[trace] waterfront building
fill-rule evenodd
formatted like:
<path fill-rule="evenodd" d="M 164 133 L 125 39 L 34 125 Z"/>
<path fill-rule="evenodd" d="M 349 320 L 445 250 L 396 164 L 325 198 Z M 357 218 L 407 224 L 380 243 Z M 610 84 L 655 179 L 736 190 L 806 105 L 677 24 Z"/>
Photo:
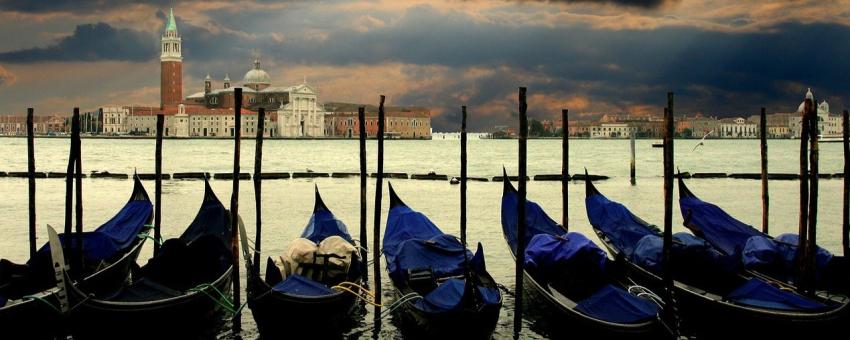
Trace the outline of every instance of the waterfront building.
<path fill-rule="evenodd" d="M 118 106 L 104 106 L 99 109 L 103 122 L 103 133 L 109 135 L 120 135 L 126 133 L 125 127 L 126 121 L 129 111 L 128 107 Z"/>
<path fill-rule="evenodd" d="M 839 115 L 831 115 L 829 104 L 824 100 L 817 106 L 817 116 L 818 132 L 821 136 L 828 137 L 840 137 L 843 135 L 842 122 L 842 117 Z M 801 134 L 801 127 L 802 113 L 804 108 L 805 100 L 798 105 L 797 113 L 789 118 L 789 127 L 790 133 L 793 138 L 800 138 Z M 814 98 L 810 88 L 805 96 L 808 98 Z"/>
<path fill-rule="evenodd" d="M 589 137 L 591 127 L 595 124 L 591 121 L 581 120 L 568 120 L 568 124 L 569 136 L 574 137 Z"/>
<path fill-rule="evenodd" d="M 636 128 L 625 123 L 603 123 L 598 125 L 590 127 L 590 138 L 630 138 L 632 134 L 636 133 L 637 129 Z"/>
<path fill-rule="evenodd" d="M 43 135 L 50 134 L 62 133 L 66 131 L 65 122 L 65 117 L 57 115 L 42 116 L 38 115 L 34 115 L 33 120 L 33 130 L 34 134 L 39 134 Z M 25 136 L 27 134 L 26 127 L 27 118 L 26 115 L 0 115 L 0 135 L 21 135 Z"/>
<path fill-rule="evenodd" d="M 389 111 L 385 113 L 385 134 L 386 138 L 424 139 L 431 139 L 430 110 L 411 110 L 409 111 Z M 325 130 L 328 136 L 351 138 L 359 138 L 359 124 L 357 112 L 332 112 L 325 115 Z M 365 116 L 367 137 L 373 137 L 377 135 L 378 123 L 377 112 L 367 112 Z"/>
<path fill-rule="evenodd" d="M 758 125 L 749 121 L 742 117 L 732 119 L 732 118 L 721 119 L 719 126 L 719 138 L 758 138 L 759 136 Z"/>
<path fill-rule="evenodd" d="M 182 40 L 178 33 L 176 23 L 172 8 L 169 12 L 168 21 L 161 39 L 161 79 L 160 88 L 161 99 L 160 108 L 163 109 L 167 106 L 173 106 L 181 103 L 183 99 L 182 74 Z"/>
<path fill-rule="evenodd" d="M 278 108 L 277 113 L 277 119 L 278 129 L 281 137 L 320 137 L 326 135 L 325 120 L 326 113 L 323 108 L 318 102 L 318 95 L 316 89 L 306 83 L 285 89 L 289 100 Z"/>

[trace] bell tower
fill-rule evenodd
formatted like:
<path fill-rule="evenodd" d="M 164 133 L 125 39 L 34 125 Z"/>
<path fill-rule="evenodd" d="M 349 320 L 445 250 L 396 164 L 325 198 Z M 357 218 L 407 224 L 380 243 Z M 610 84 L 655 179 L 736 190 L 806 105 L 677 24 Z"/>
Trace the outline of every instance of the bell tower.
<path fill-rule="evenodd" d="M 178 33 L 176 24 L 172 9 L 170 9 L 167 23 L 164 34 L 161 38 L 161 108 L 176 105 L 181 103 L 183 99 L 182 86 L 182 54 L 181 39 Z"/>

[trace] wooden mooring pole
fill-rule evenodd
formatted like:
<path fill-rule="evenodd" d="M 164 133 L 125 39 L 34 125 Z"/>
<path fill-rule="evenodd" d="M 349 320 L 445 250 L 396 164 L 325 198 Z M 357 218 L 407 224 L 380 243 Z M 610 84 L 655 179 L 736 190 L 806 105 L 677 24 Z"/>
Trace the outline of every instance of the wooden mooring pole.
<path fill-rule="evenodd" d="M 636 166 L 635 162 L 636 154 L 635 143 L 636 137 L 634 132 L 630 132 L 630 181 L 631 185 L 636 185 Z"/>
<path fill-rule="evenodd" d="M 234 128 L 233 132 L 234 140 L 234 153 L 232 194 L 231 199 L 231 234 L 232 266 L 233 304 L 237 309 L 241 304 L 241 286 L 239 268 L 239 251 L 238 228 L 239 218 L 238 211 L 239 189 L 240 158 L 241 142 L 241 123 L 242 99 L 242 88 L 235 88 L 234 103 Z M 241 313 L 233 316 L 233 332 L 237 333 L 241 332 Z"/>
<path fill-rule="evenodd" d="M 460 170 L 460 230 L 461 242 L 465 250 L 467 247 L 467 236 L 466 232 L 467 214 L 467 138 L 466 134 L 467 124 L 467 107 L 462 105 L 462 116 L 460 142 L 461 147 Z"/>
<path fill-rule="evenodd" d="M 265 108 L 259 108 L 255 150 L 254 170 L 253 179 L 255 198 L 255 207 L 256 215 L 255 224 L 256 224 L 253 260 L 253 268 L 247 268 L 247 270 L 253 270 L 255 275 L 259 278 L 260 272 L 260 263 L 262 227 L 262 164 L 263 142 L 265 130 Z"/>
<path fill-rule="evenodd" d="M 65 238 L 69 240 L 72 234 L 73 212 L 73 195 L 75 163 L 75 144 L 73 134 L 80 129 L 79 128 L 78 109 L 75 109 L 75 113 L 71 119 L 71 137 L 69 141 L 70 146 L 68 163 L 66 168 L 65 217 L 65 223 L 63 233 Z M 67 263 L 73 266 L 72 255 L 72 249 L 70 245 L 71 242 L 63 242 L 63 252 Z M 75 268 L 71 267 L 71 273 L 75 275 Z"/>
<path fill-rule="evenodd" d="M 810 165 L 809 198 L 808 219 L 808 230 L 806 250 L 805 280 L 805 285 L 806 289 L 809 294 L 814 294 L 816 283 L 816 260 L 817 238 L 817 216 L 819 168 L 819 156 L 817 112 L 814 106 L 809 115 L 810 141 L 810 157 L 809 161 Z M 813 101 L 813 105 L 817 101 Z"/>
<path fill-rule="evenodd" d="M 36 192 L 35 169 L 34 136 L 34 112 L 33 108 L 27 108 L 27 132 L 28 178 L 28 196 L 29 218 L 29 245 L 30 259 L 35 258 L 37 249 L 36 242 Z"/>
<path fill-rule="evenodd" d="M 672 230 L 674 159 L 674 96 L 673 92 L 668 92 L 667 97 L 667 108 L 665 109 L 664 122 L 665 129 L 664 138 L 663 163 L 663 172 L 664 180 L 663 184 L 664 200 L 664 210 L 663 251 L 662 255 L 664 292 L 663 291 L 664 309 L 664 320 L 667 320 L 667 325 L 672 330 L 674 335 L 677 334 L 677 326 L 673 293 L 673 267 L 671 255 L 671 250 L 673 243 Z"/>
<path fill-rule="evenodd" d="M 564 108 L 561 113 L 562 115 L 562 160 L 561 183 L 562 199 L 562 225 L 565 231 L 569 231 L 568 218 L 568 189 L 569 175 L 568 171 L 569 161 L 569 145 L 568 110 Z"/>
<path fill-rule="evenodd" d="M 807 245 L 808 227 L 808 207 L 809 195 L 808 180 L 809 176 L 808 171 L 808 159 L 809 119 L 809 112 L 815 109 L 813 99 L 807 97 L 804 102 L 804 108 L 801 114 L 800 147 L 800 156 L 799 160 L 800 168 L 800 195 L 798 229 L 797 269 L 798 273 L 797 289 L 800 291 L 805 291 L 806 263 L 805 259 L 807 252 L 805 249 Z"/>
<path fill-rule="evenodd" d="M 520 87 L 518 96 L 519 106 L 519 115 L 518 166 L 519 170 L 518 177 L 518 196 L 517 208 L 518 212 L 517 219 L 517 237 L 515 273 L 515 301 L 514 324 L 514 339 L 519 338 L 522 328 L 523 289 L 524 271 L 523 272 L 526 229 L 526 221 L 525 217 L 526 213 L 526 165 L 527 139 L 528 131 L 526 93 L 526 87 Z"/>
<path fill-rule="evenodd" d="M 768 155 L 767 136 L 766 109 L 762 106 L 760 113 L 760 146 L 761 168 L 762 205 L 762 232 L 765 234 L 769 234 L 769 202 L 768 179 Z"/>
<path fill-rule="evenodd" d="M 360 185 L 360 251 L 364 278 L 364 282 L 368 288 L 368 270 L 367 217 L 367 178 L 366 139 L 366 130 L 365 107 L 358 107 L 358 126 L 359 148 Z M 376 286 L 378 284 L 377 280 L 381 277 L 376 277 Z M 375 259 L 380 260 L 380 258 Z"/>
<path fill-rule="evenodd" d="M 161 239 L 161 204 L 162 182 L 162 144 L 164 125 L 164 114 L 157 114 L 156 131 L 155 158 L 155 195 L 154 218 L 154 257 L 158 254 L 160 250 L 161 244 L 159 243 Z"/>
<path fill-rule="evenodd" d="M 373 239 L 373 258 L 374 268 L 373 275 L 375 282 L 375 320 L 376 328 L 379 327 L 381 308 L 380 306 L 382 298 L 381 294 L 380 255 L 380 242 L 381 228 L 380 228 L 383 173 L 384 143 L 385 115 L 384 108 L 385 96 L 381 94 L 380 98 L 378 115 L 377 150 L 377 172 L 376 181 L 375 204 Z"/>
<path fill-rule="evenodd" d="M 850 177 L 850 117 L 848 117 L 848 111 L 844 109 L 844 119 L 841 120 L 841 127 L 844 132 L 844 159 L 844 206 L 842 210 L 842 214 L 841 243 L 844 248 L 844 257 L 850 256 L 850 182 L 847 181 L 847 177 Z"/>
<path fill-rule="evenodd" d="M 76 278 L 82 278 L 84 265 L 83 223 L 82 183 L 81 147 L 81 129 L 79 109 L 74 107 L 74 115 L 77 122 L 77 128 L 76 133 L 71 135 L 75 146 L 75 153 L 74 155 L 75 161 L 75 222 L 76 250 L 74 260 L 73 260 L 76 265 Z"/>

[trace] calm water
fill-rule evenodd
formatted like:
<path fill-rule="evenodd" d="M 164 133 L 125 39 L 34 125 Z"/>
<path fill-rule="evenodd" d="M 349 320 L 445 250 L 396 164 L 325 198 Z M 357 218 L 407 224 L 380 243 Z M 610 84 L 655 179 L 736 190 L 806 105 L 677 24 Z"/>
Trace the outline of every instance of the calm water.
<path fill-rule="evenodd" d="M 570 173 L 582 172 L 585 167 L 592 173 L 612 176 L 597 187 L 612 199 L 626 204 L 633 212 L 651 223 L 661 224 L 663 213 L 661 148 L 651 148 L 651 140 L 637 140 L 637 186 L 629 185 L 629 144 L 627 140 L 571 140 Z M 328 206 L 346 223 L 356 240 L 359 234 L 359 178 L 342 179 L 331 178 L 263 181 L 264 253 L 280 255 L 290 239 L 298 236 L 309 218 L 313 205 L 312 186 L 318 185 Z M 468 235 L 470 243 L 481 242 L 486 249 L 488 269 L 499 283 L 514 289 L 514 267 L 500 230 L 501 183 L 469 182 Z M 313 141 L 271 140 L 264 144 L 264 171 L 358 172 L 358 141 Z M 759 172 L 758 140 L 707 141 L 705 146 L 692 151 L 695 140 L 676 140 L 676 165 L 686 172 Z M 459 174 L 459 141 L 392 141 L 385 142 L 385 172 Z M 154 172 L 154 140 L 83 139 L 83 171 L 101 170 L 119 173 Z M 426 214 L 446 232 L 458 234 L 458 187 L 443 181 L 392 180 L 393 185 L 409 206 Z M 164 140 L 164 173 L 192 171 L 232 172 L 232 140 Z M 22 262 L 27 258 L 27 179 L 0 178 L 0 216 L 4 216 L 0 225 L 2 257 Z M 687 182 L 696 195 L 716 203 L 749 224 L 760 225 L 760 182 L 755 180 L 697 179 Z M 163 181 L 163 237 L 178 236 L 195 216 L 203 190 L 202 181 Z M 84 222 L 87 229 L 97 227 L 122 207 L 133 186 L 130 180 L 84 179 Z M 469 140 L 469 176 L 484 177 L 500 175 L 503 166 L 516 175 L 517 143 L 511 140 Z M 820 180 L 818 244 L 836 253 L 840 248 L 841 180 Z M 798 206 L 797 181 L 771 181 L 771 231 L 775 234 L 796 231 Z M 64 180 L 42 179 L 38 181 L 37 216 L 40 242 L 46 241 L 44 225 L 63 226 Z M 528 174 L 560 173 L 560 140 L 530 140 Z M 65 171 L 68 150 L 67 139 L 36 139 L 37 171 Z M 770 172 L 797 172 L 799 141 L 770 141 Z M 0 171 L 26 171 L 26 139 L 3 137 L 0 141 Z M 561 215 L 560 182 L 529 182 L 528 198 L 541 204 L 557 221 Z M 571 228 L 594 238 L 585 213 L 583 182 L 569 185 L 569 216 Z M 240 212 L 247 225 L 249 237 L 254 238 L 254 199 L 251 181 L 241 181 Z M 821 173 L 835 173 L 844 170 L 840 144 L 821 144 Z M 513 299 L 507 293 L 495 338 L 511 336 Z M 254 141 L 245 140 L 242 149 L 242 172 L 253 172 Z M 367 315 L 360 327 L 351 331 L 351 337 L 373 337 L 372 316 Z M 232 182 L 212 180 L 212 186 L 222 201 L 229 202 Z M 257 335 L 249 309 L 245 308 L 243 337 L 254 339 Z M 545 330 L 534 327 L 533 320 L 527 320 L 523 335 L 532 338 L 545 338 Z M 374 179 L 368 182 L 370 245 L 374 206 Z M 379 337 L 389 338 L 400 337 L 389 319 L 384 320 Z M 376 142 L 368 142 L 369 172 L 375 171 Z M 683 230 L 678 204 L 674 204 L 674 229 Z M 384 301 L 391 301 L 389 279 L 383 275 Z M 381 221 L 384 228 L 388 204 L 385 194 Z M 153 181 L 144 182 L 153 196 Z M 148 258 L 152 250 L 147 248 L 141 257 Z M 231 337 L 226 330 L 221 337 Z"/>

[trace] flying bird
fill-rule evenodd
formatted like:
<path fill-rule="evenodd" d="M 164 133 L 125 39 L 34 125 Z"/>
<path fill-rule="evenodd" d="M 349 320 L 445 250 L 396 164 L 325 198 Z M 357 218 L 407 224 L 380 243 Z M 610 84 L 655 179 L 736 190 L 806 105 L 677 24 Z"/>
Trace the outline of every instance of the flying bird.
<path fill-rule="evenodd" d="M 714 130 L 712 130 L 704 135 L 700 141 L 700 142 L 695 145 L 692 151 L 694 151 L 700 146 L 704 146 L 704 142 L 707 136 L 714 132 Z"/>

